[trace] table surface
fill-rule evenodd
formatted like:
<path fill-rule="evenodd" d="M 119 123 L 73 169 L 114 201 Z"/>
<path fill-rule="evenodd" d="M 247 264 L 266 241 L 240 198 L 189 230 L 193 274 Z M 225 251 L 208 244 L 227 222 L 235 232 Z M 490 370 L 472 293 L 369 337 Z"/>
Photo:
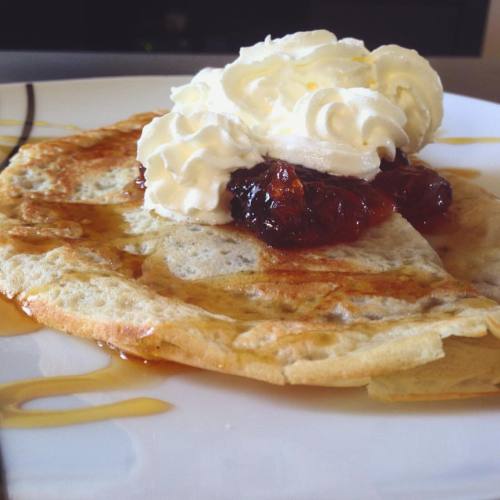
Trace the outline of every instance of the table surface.
<path fill-rule="evenodd" d="M 222 66 L 233 59 L 235 55 L 185 54 L 154 54 L 120 53 L 54 52 L 0 51 L 0 83 L 60 79 L 134 75 L 161 75 L 192 74 L 206 66 Z M 441 76 L 445 90 L 456 93 L 493 101 L 500 102 L 500 59 L 490 59 L 455 57 L 434 57 L 429 59 Z"/>

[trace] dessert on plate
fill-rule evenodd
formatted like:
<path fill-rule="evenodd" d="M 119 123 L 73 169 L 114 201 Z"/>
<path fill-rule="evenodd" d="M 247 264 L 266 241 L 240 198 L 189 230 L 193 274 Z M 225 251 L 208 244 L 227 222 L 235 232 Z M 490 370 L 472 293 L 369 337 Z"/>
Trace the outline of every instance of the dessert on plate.
<path fill-rule="evenodd" d="M 205 68 L 186 85 L 172 89 L 173 110 L 167 113 L 143 113 L 108 127 L 23 147 L 0 177 L 0 290 L 23 305 L 41 323 L 73 334 L 105 342 L 146 359 L 163 359 L 275 383 L 351 386 L 368 385 L 370 394 L 383 399 L 438 398 L 497 392 L 494 370 L 470 369 L 481 349 L 498 358 L 500 309 L 489 287 L 497 243 L 490 237 L 483 262 L 489 262 L 485 277 L 453 272 L 462 255 L 445 249 L 439 225 L 453 210 L 467 219 L 469 188 L 411 159 L 434 135 L 442 119 L 442 89 L 438 74 L 414 51 L 391 45 L 369 52 L 359 40 L 337 38 L 325 30 L 294 34 L 241 49 L 240 56 L 224 68 Z M 449 274 L 435 250 L 419 232 L 433 227 L 433 242 L 454 275 Z M 471 352 L 466 385 L 457 363 Z M 430 386 L 426 381 L 437 373 L 443 383 Z M 497 205 L 483 192 L 472 195 Z"/>

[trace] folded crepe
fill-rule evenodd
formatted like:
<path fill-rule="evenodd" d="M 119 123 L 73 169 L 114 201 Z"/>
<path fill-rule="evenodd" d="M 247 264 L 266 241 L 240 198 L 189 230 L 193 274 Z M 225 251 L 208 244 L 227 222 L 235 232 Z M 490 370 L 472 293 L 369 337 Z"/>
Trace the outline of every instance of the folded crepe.
<path fill-rule="evenodd" d="M 212 226 L 177 223 L 142 209 L 142 192 L 133 185 L 137 175 L 136 142 L 142 128 L 155 115 L 146 113 L 105 128 L 23 147 L 0 177 L 0 291 L 28 308 L 36 319 L 46 325 L 72 334 L 108 343 L 119 349 L 149 359 L 170 360 L 225 373 L 240 375 L 278 384 L 308 384 L 328 386 L 353 386 L 370 384 L 370 394 L 388 399 L 378 386 L 395 372 L 407 374 L 417 367 L 444 358 L 443 338 L 469 337 L 478 343 L 500 333 L 500 305 L 482 296 L 470 283 L 453 278 L 443 267 L 440 258 L 423 237 L 399 213 L 366 232 L 357 242 L 303 250 L 275 250 L 234 225 Z"/>
<path fill-rule="evenodd" d="M 442 227 L 442 231 L 425 236 L 439 255 L 447 271 L 457 278 L 471 282 L 476 289 L 486 296 L 500 302 L 500 199 L 478 186 L 455 174 L 443 173 L 453 187 L 454 200 L 449 212 L 449 222 Z M 467 339 L 452 337 L 445 341 L 445 357 L 420 367 L 373 379 L 368 386 L 369 394 L 378 399 L 389 401 L 408 401 L 438 399 L 470 398 L 476 396 L 497 395 L 500 391 L 500 340 L 491 335 L 475 339 Z M 498 325 L 492 325 L 492 331 L 497 331 Z"/>
<path fill-rule="evenodd" d="M 442 231 L 427 235 L 428 241 L 437 252 L 442 260 L 444 266 L 453 276 L 472 283 L 477 290 L 498 302 L 500 301 L 500 199 L 487 191 L 458 175 L 443 173 L 453 188 L 454 200 L 450 208 L 449 221 Z"/>

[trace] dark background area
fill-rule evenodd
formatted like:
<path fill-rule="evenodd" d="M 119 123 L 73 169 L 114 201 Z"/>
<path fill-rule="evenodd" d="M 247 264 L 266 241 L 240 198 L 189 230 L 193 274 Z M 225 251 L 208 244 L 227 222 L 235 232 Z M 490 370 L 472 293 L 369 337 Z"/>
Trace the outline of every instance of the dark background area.
<path fill-rule="evenodd" d="M 6 2 L 1 8 L 0 50 L 38 50 L 197 53 L 235 53 L 241 45 L 250 45 L 270 34 L 274 37 L 301 30 L 324 28 L 331 30 L 339 37 L 350 36 L 363 39 L 370 50 L 383 43 L 394 43 L 415 48 L 425 55 L 480 55 L 489 2 L 485 0 L 355 0 L 271 1 L 253 0 L 248 2 L 230 1 L 154 1 L 130 2 L 74 0 L 70 1 Z"/>

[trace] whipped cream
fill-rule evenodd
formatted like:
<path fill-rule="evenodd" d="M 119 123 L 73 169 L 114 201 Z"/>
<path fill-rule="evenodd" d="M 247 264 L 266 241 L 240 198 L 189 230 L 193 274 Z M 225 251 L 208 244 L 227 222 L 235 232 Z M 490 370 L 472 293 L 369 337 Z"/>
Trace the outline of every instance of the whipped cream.
<path fill-rule="evenodd" d="M 273 134 L 266 142 L 266 150 L 270 156 L 282 159 L 293 163 L 302 164 L 319 171 L 337 175 L 348 175 L 369 178 L 377 171 L 380 163 L 380 155 L 391 158 L 395 156 L 396 148 L 408 144 L 408 137 L 403 128 L 406 120 L 404 112 L 379 93 L 365 88 L 326 88 L 302 95 L 289 119 L 273 130 Z"/>
<path fill-rule="evenodd" d="M 375 84 L 372 88 L 383 94 L 404 111 L 407 119 L 405 128 L 410 140 L 409 144 L 403 149 L 410 154 L 419 150 L 433 139 L 433 135 L 440 125 L 443 117 L 443 90 L 440 78 L 427 61 L 414 50 L 407 49 L 396 45 L 384 45 L 370 53 L 369 61 L 373 64 Z"/>
<path fill-rule="evenodd" d="M 263 160 L 260 153 L 250 139 L 246 126 L 237 119 L 225 115 L 202 111 L 188 116 L 175 112 L 156 118 L 144 128 L 138 143 L 137 158 L 146 167 L 145 176 L 147 186 L 144 203 L 145 208 L 154 210 L 160 215 L 177 220 L 215 224 L 222 224 L 230 221 L 229 204 L 229 193 L 225 190 L 232 171 L 244 167 L 249 168 Z"/>
<path fill-rule="evenodd" d="M 362 41 L 349 38 L 339 40 L 326 30 L 297 33 L 273 40 L 269 37 L 251 47 L 241 48 L 238 59 L 222 68 L 204 68 L 186 85 L 172 89 L 173 113 L 155 120 L 144 129 L 139 145 L 138 158 L 146 168 L 146 206 L 163 215 L 177 219 L 213 224 L 230 221 L 227 195 L 225 187 L 232 171 L 241 168 L 250 168 L 267 155 L 336 175 L 349 175 L 370 179 L 378 173 L 381 157 L 393 158 L 397 147 L 408 153 L 416 152 L 431 140 L 442 119 L 442 86 L 437 74 L 417 52 L 394 45 L 382 46 L 372 52 L 368 51 Z M 219 127 L 219 134 L 212 129 Z"/>

